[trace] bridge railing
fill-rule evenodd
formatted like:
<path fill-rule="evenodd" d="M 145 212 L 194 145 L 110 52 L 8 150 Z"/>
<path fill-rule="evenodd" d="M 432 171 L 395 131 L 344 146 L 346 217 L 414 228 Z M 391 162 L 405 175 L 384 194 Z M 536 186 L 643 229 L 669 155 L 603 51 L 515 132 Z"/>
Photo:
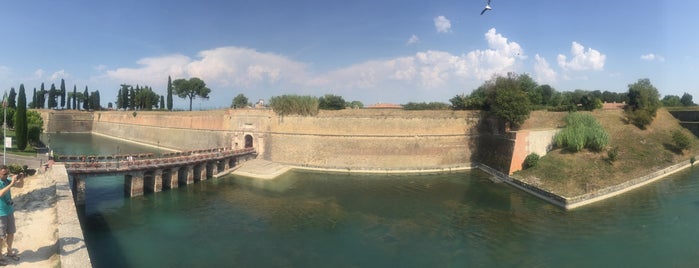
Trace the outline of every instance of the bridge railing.
<path fill-rule="evenodd" d="M 124 170 L 141 168 L 150 166 L 177 165 L 177 164 L 203 162 L 213 159 L 225 158 L 230 156 L 247 154 L 255 151 L 254 148 L 244 148 L 246 149 L 229 150 L 198 152 L 193 154 L 180 156 L 155 158 L 150 159 L 124 160 L 111 161 L 71 162 L 66 162 L 65 165 L 67 170 Z"/>
<path fill-rule="evenodd" d="M 229 151 L 233 149 L 229 147 L 215 147 L 217 148 L 200 149 L 176 152 L 169 152 L 163 153 L 158 156 L 154 153 L 145 153 L 123 154 L 99 155 L 58 155 L 55 160 L 59 162 L 83 162 L 106 161 L 115 161 L 127 159 L 130 157 L 136 159 L 147 159 L 169 157 L 187 156 L 190 155 Z"/>

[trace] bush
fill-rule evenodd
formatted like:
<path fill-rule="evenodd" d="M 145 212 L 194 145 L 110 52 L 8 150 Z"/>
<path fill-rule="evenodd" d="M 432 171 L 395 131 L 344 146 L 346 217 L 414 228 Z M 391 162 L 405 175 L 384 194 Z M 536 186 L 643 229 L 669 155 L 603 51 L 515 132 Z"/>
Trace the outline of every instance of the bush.
<path fill-rule="evenodd" d="M 608 155 L 609 161 L 613 162 L 617 160 L 618 158 L 619 150 L 618 152 L 618 147 L 614 146 L 616 147 L 614 147 L 608 151 Z"/>
<path fill-rule="evenodd" d="M 553 138 L 557 147 L 565 149 L 572 152 L 577 152 L 585 148 L 595 151 L 602 151 L 607 145 L 609 141 L 609 135 L 591 114 L 577 113 L 570 113 L 565 117 L 566 127 Z"/>
<path fill-rule="evenodd" d="M 535 153 L 530 153 L 525 159 L 523 164 L 523 168 L 526 169 L 536 167 L 540 158 L 540 156 L 539 155 Z"/>
<path fill-rule="evenodd" d="M 673 142 L 675 143 L 676 148 L 680 151 L 684 150 L 689 149 L 691 145 L 691 141 L 690 137 L 680 130 L 675 130 L 672 135 Z"/>
<path fill-rule="evenodd" d="M 694 164 L 696 159 L 695 156 L 692 156 L 690 159 L 690 163 L 692 167 L 693 165 Z"/>

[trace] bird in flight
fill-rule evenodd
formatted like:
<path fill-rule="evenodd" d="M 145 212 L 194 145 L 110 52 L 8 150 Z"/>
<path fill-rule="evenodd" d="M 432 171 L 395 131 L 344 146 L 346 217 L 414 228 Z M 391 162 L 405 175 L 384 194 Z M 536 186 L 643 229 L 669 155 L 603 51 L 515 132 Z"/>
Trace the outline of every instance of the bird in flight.
<path fill-rule="evenodd" d="M 492 9 L 490 5 L 490 1 L 492 0 L 487 0 L 487 3 L 485 7 L 480 14 L 481 15 L 482 15 L 487 11 Z"/>

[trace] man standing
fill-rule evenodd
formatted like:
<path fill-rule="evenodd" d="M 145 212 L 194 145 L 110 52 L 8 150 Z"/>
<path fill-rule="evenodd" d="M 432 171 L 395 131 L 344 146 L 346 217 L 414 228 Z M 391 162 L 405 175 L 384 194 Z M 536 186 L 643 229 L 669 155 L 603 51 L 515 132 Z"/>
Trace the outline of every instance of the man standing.
<path fill-rule="evenodd" d="M 14 204 L 12 200 L 10 188 L 14 186 L 20 188 L 23 186 L 23 181 L 24 173 L 20 173 L 13 178 L 9 176 L 9 168 L 5 165 L 0 166 L 0 240 L 0 254 L 2 247 L 2 240 L 5 240 L 7 247 L 7 253 L 5 256 L 15 261 L 19 261 L 19 257 L 13 252 L 12 245 L 14 236 L 16 229 L 14 214 Z M 0 258 L 0 266 L 4 266 L 8 264 L 6 258 Z"/>

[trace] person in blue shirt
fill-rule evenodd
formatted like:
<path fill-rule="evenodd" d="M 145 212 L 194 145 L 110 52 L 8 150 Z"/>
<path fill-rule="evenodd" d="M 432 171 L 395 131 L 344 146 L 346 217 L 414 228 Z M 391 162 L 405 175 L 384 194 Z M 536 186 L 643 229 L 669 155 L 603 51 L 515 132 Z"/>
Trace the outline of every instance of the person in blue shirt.
<path fill-rule="evenodd" d="M 5 164 L 0 167 L 0 246 L 0 254 L 2 251 L 2 242 L 5 242 L 7 246 L 7 252 L 5 256 L 15 261 L 19 261 L 19 257 L 13 252 L 12 245 L 16 228 L 14 214 L 14 204 L 11 195 L 11 187 L 16 187 L 21 188 L 23 185 L 23 181 L 24 173 L 21 173 L 13 177 L 9 176 L 9 169 Z M 0 258 L 0 266 L 4 266 L 8 264 L 6 258 Z"/>

